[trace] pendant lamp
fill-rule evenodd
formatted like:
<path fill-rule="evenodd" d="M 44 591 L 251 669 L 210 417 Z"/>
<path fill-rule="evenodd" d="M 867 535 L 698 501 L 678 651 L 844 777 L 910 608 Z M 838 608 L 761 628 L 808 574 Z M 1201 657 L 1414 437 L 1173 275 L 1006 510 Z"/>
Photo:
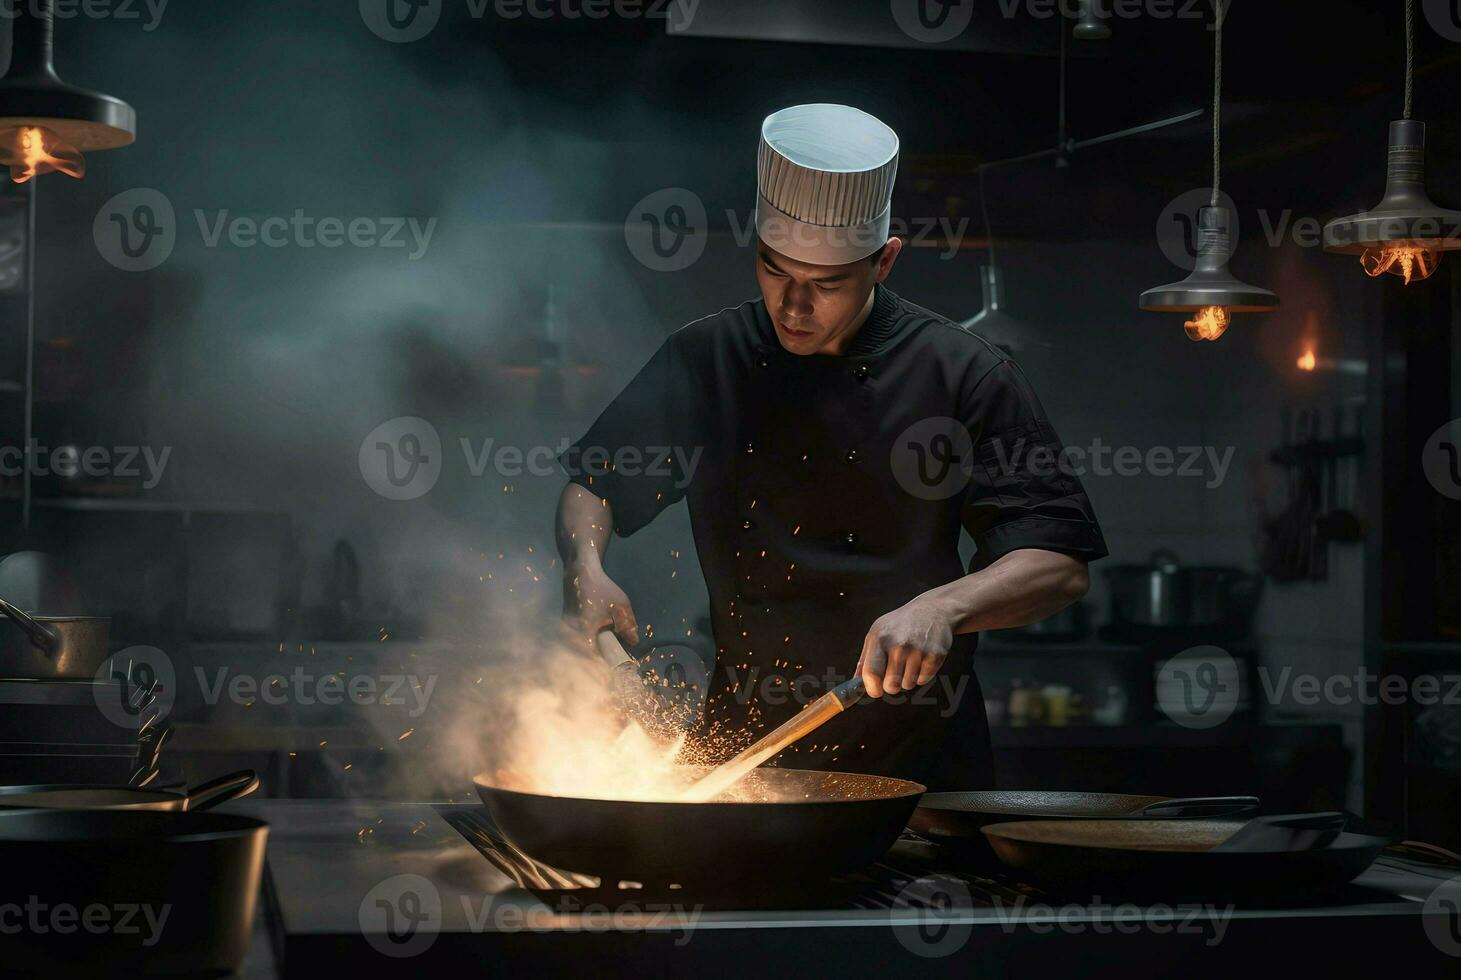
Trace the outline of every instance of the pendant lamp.
<path fill-rule="evenodd" d="M 1278 307 L 1278 298 L 1272 291 L 1240 281 L 1228 270 L 1228 262 L 1236 246 L 1231 234 L 1232 218 L 1230 210 L 1220 204 L 1222 39 L 1225 9 L 1218 5 L 1214 32 L 1213 179 L 1211 205 L 1200 209 L 1198 217 L 1196 259 L 1192 273 L 1184 280 L 1152 288 L 1142 294 L 1139 303 L 1141 309 L 1156 312 L 1179 312 L 1193 315 L 1184 324 L 1187 336 L 1194 341 L 1216 340 L 1227 330 L 1233 313 L 1268 312 Z"/>
<path fill-rule="evenodd" d="M 1461 248 L 1461 212 L 1441 208 L 1430 200 L 1425 187 L 1425 123 L 1412 119 L 1414 60 L 1414 27 L 1413 0 L 1406 0 L 1407 63 L 1403 119 L 1390 122 L 1386 189 L 1382 201 L 1371 210 L 1333 220 L 1324 227 L 1324 247 L 1327 252 L 1359 256 L 1364 269 L 1372 278 L 1388 273 L 1401 277 L 1406 284 L 1428 278 L 1435 271 L 1443 253 Z"/>

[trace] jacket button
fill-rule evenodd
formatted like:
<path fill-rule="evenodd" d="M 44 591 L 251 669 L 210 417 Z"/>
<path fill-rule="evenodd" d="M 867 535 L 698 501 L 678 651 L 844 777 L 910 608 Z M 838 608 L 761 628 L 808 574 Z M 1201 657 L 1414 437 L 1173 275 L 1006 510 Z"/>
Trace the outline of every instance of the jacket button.
<path fill-rule="evenodd" d="M 859 540 L 858 535 L 854 532 L 849 531 L 843 535 L 842 539 L 845 544 L 849 546 L 855 546 Z"/>
<path fill-rule="evenodd" d="M 750 443 L 746 443 L 744 447 L 744 453 L 749 455 L 754 453 L 754 445 Z"/>
<path fill-rule="evenodd" d="M 854 372 L 854 376 L 861 381 L 866 381 L 869 376 L 869 370 L 868 366 L 864 364 L 860 364 L 855 367 Z"/>
<path fill-rule="evenodd" d="M 741 529 L 745 531 L 750 531 L 754 529 L 756 525 L 751 519 L 746 519 L 741 522 Z"/>
<path fill-rule="evenodd" d="M 862 455 L 859 450 L 855 448 L 851 448 L 845 452 L 845 458 L 847 462 L 853 464 L 857 463 L 862 459 Z"/>
<path fill-rule="evenodd" d="M 769 358 L 764 355 L 760 357 L 758 362 L 760 367 L 765 368 L 769 366 Z"/>

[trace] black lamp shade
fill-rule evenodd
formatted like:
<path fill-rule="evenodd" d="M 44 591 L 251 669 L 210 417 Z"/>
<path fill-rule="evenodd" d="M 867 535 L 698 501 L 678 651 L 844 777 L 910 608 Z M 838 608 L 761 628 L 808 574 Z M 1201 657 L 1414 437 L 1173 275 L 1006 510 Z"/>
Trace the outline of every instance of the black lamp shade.
<path fill-rule="evenodd" d="M 1195 268 L 1186 279 L 1147 290 L 1141 296 L 1139 305 L 1142 310 L 1157 312 L 1196 312 L 1208 307 L 1224 307 L 1230 312 L 1265 312 L 1278 308 L 1278 296 L 1272 291 L 1237 280 L 1229 271 L 1227 265 L 1233 249 L 1230 237 L 1231 216 L 1227 207 L 1209 206 L 1199 212 L 1198 243 Z"/>
<path fill-rule="evenodd" d="M 1404 242 L 1437 251 L 1461 250 L 1461 213 L 1436 206 L 1428 197 L 1425 186 L 1425 123 L 1414 120 L 1397 120 L 1390 123 L 1386 190 L 1382 201 L 1371 210 L 1333 220 L 1326 225 L 1323 232 L 1325 250 L 1333 253 L 1359 255 L 1368 249 Z"/>

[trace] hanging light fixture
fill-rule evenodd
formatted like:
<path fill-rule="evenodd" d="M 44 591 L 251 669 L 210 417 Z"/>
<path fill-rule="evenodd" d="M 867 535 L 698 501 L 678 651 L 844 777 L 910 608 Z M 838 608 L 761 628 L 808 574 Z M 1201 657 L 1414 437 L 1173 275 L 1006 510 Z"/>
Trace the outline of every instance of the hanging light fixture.
<path fill-rule="evenodd" d="M 982 291 L 982 309 L 978 314 L 962 322 L 961 326 L 1010 353 L 1016 353 L 1036 347 L 1050 348 L 1051 343 L 1039 338 L 1036 332 L 1008 312 L 1005 307 L 1002 269 L 995 263 L 995 247 L 984 188 L 984 172 L 986 165 L 981 165 L 978 172 L 981 211 L 989 254 L 989 264 L 980 268 L 980 279 Z"/>
<path fill-rule="evenodd" d="M 1228 269 L 1228 262 L 1236 246 L 1231 234 L 1232 218 L 1230 210 L 1220 204 L 1221 142 L 1222 35 L 1226 13 L 1222 4 L 1215 6 L 1213 133 L 1213 179 L 1211 204 L 1200 209 L 1198 217 L 1196 260 L 1192 273 L 1184 280 L 1152 288 L 1142 294 L 1139 303 L 1141 309 L 1156 312 L 1179 312 L 1193 315 L 1184 325 L 1188 337 L 1195 341 L 1216 340 L 1228 329 L 1233 313 L 1268 312 L 1278 307 L 1278 298 L 1272 291 L 1237 280 Z"/>
<path fill-rule="evenodd" d="M 21 184 L 43 173 L 60 172 L 79 178 L 85 175 L 85 152 L 126 146 L 135 140 L 136 116 L 134 109 L 122 100 L 62 83 L 52 64 L 54 0 L 28 0 L 11 4 L 5 18 L 11 21 L 11 61 L 5 76 L 0 79 L 0 166 L 9 166 L 12 180 Z"/>
<path fill-rule="evenodd" d="M 1099 0 L 1081 0 L 1079 7 L 1077 23 L 1073 30 L 1074 37 L 1081 40 L 1105 40 L 1110 38 L 1112 33 L 1099 9 Z"/>
<path fill-rule="evenodd" d="M 1406 77 L 1403 118 L 1390 123 L 1386 190 L 1381 201 L 1371 210 L 1333 220 L 1324 227 L 1324 250 L 1339 254 L 1358 255 L 1365 271 L 1373 278 L 1388 273 L 1401 277 L 1406 284 L 1428 278 L 1436 270 L 1442 253 L 1461 248 L 1461 213 L 1436 206 L 1429 198 L 1425 186 L 1425 123 L 1412 119 L 1414 63 L 1414 33 L 1413 0 L 1406 0 Z"/>

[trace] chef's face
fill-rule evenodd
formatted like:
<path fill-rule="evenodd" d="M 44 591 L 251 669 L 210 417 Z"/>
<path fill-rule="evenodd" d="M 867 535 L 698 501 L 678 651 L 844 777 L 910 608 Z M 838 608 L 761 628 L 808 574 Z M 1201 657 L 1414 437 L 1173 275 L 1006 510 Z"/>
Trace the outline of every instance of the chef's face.
<path fill-rule="evenodd" d="M 831 266 L 799 262 L 771 249 L 764 242 L 758 244 L 757 275 L 763 298 L 781 344 L 788 352 L 799 355 L 824 354 L 840 355 L 871 310 L 874 286 L 886 279 L 902 247 L 902 239 L 893 238 L 874 256 L 843 265 Z"/>

